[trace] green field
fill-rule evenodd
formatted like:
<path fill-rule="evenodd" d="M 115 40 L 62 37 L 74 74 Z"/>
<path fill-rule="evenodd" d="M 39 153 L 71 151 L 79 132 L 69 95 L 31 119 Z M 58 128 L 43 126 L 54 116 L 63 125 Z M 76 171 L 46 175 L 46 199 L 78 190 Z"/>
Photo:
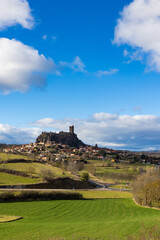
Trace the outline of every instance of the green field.
<path fill-rule="evenodd" d="M 12 185 L 27 184 L 31 184 L 38 183 L 39 181 L 39 179 L 29 178 L 18 176 L 6 173 L 4 173 L 0 172 L 0 185 Z"/>
<path fill-rule="evenodd" d="M 63 169 L 47 164 L 49 163 L 40 163 L 31 161 L 28 163 L 29 162 L 6 163 L 0 163 L 0 168 L 9 169 L 23 172 L 27 173 L 29 177 L 24 177 L 18 176 L 11 174 L 0 172 L 0 185 L 6 185 L 10 184 L 14 185 L 19 184 L 26 184 L 43 182 L 42 176 L 41 173 L 42 170 L 48 170 L 52 172 L 54 177 L 73 177 L 73 176 L 70 172 L 62 170 Z M 37 177 L 36 179 L 31 177 L 33 176 Z M 21 158 L 23 157 L 22 155 Z M 0 155 L 1 157 L 1 153 Z"/>
<path fill-rule="evenodd" d="M 16 221 L 21 219 L 21 217 L 17 216 L 12 216 L 4 215 L 0 215 L 0 223 L 4 223 L 9 222 Z"/>
<path fill-rule="evenodd" d="M 77 191 L 82 194 L 84 198 L 91 199 L 105 199 L 122 198 L 131 198 L 133 197 L 131 193 L 130 192 L 118 191 L 113 191 L 105 190 L 107 191 L 97 190 L 84 190 L 80 191 Z"/>
<path fill-rule="evenodd" d="M 9 175 L 4 174 L 4 177 L 0 176 L 0 185 L 5 184 L 27 184 L 39 182 L 43 181 L 42 171 L 49 171 L 53 173 L 52 177 L 68 177 L 75 178 L 75 175 L 68 171 L 63 168 L 59 167 L 54 163 L 51 164 L 47 163 L 36 162 L 34 158 L 30 158 L 32 157 L 19 154 L 0 153 L 0 168 L 9 170 L 7 169 L 24 172 L 30 177 L 22 178 L 14 177 L 13 174 L 7 174 Z M 116 184 L 116 188 L 122 189 L 124 187 L 123 184 L 128 183 L 132 181 L 134 177 L 136 177 L 139 171 L 139 168 L 143 168 L 145 170 L 151 166 L 146 166 L 139 164 L 114 163 L 110 161 L 106 160 L 87 160 L 88 164 L 84 164 L 84 168 L 82 171 L 76 172 L 80 179 L 83 171 L 88 171 L 91 179 L 104 182 Z M 3 161 L 8 159 L 20 159 L 29 160 L 31 161 L 21 162 L 23 161 L 14 162 L 10 161 L 9 163 Z M 31 179 L 31 177 L 37 177 L 37 179 Z"/>
<path fill-rule="evenodd" d="M 23 154 L 18 154 L 4 153 L 0 152 L 0 162 L 3 161 L 10 159 L 23 159 L 21 158 L 28 160 L 32 159 L 31 158 L 30 156 L 22 155 Z"/>
<path fill-rule="evenodd" d="M 66 200 L 42 201 L 6 203 L 0 203 L 0 215 L 9 215 L 22 216 L 23 219 L 15 222 L 5 223 L 0 223 L 0 235 L 2 240 L 17 240 L 21 239 L 26 240 L 53 240 L 62 238 L 80 240 L 88 239 L 92 240 L 97 239 L 105 240 L 116 239 L 126 239 L 128 235 L 138 235 L 142 225 L 149 227 L 156 225 L 160 226 L 160 211 L 136 206 L 132 199 L 126 199 L 121 198 L 117 199 L 109 199 L 77 200 Z"/>

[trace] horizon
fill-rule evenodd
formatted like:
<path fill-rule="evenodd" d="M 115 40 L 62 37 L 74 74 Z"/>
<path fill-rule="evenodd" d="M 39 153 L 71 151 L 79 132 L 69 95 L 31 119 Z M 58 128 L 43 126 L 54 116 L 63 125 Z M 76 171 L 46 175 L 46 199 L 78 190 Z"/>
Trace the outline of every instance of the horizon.
<path fill-rule="evenodd" d="M 160 36 L 159 32 L 160 20 L 160 2 L 156 0 L 125 0 L 113 2 L 107 0 L 91 1 L 57 0 L 38 0 L 0 0 L 0 93 L 1 109 L 0 132 L 0 143 L 17 144 L 34 142 L 40 133 L 44 131 L 66 131 L 69 126 L 74 125 L 76 133 L 81 140 L 87 144 L 100 146 L 120 150 L 143 151 L 152 151 L 160 149 L 160 112 L 159 105 L 160 97 L 159 93 L 160 83 L 159 79 L 160 69 Z"/>

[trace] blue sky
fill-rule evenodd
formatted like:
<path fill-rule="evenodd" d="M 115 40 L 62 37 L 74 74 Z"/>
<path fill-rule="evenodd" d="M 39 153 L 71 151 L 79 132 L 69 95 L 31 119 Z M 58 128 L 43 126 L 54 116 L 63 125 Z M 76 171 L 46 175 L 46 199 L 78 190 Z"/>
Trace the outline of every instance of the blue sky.
<path fill-rule="evenodd" d="M 159 107 L 160 97 L 159 91 L 160 87 L 160 35 L 158 31 L 160 24 L 160 5 L 158 0 L 116 0 L 112 1 L 108 0 L 80 0 L 1 0 L 0 5 L 0 90 L 1 115 L 0 120 L 0 142 L 15 143 L 24 143 L 35 140 L 36 136 L 43 130 L 66 131 L 69 124 L 74 124 L 77 134 L 84 142 L 118 149 L 151 150 L 160 149 L 160 111 Z"/>

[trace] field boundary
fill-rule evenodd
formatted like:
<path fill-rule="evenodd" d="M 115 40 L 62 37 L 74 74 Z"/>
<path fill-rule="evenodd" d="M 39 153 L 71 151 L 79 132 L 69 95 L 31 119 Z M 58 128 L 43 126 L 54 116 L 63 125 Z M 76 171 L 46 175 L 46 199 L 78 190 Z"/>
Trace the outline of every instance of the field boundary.
<path fill-rule="evenodd" d="M 30 178 L 35 178 L 33 179 L 39 178 L 34 176 L 31 177 L 30 174 L 27 173 L 22 171 L 15 170 L 3 168 L 0 168 L 0 172 L 6 173 L 18 176 L 23 177 Z"/>
<path fill-rule="evenodd" d="M 160 208 L 152 207 L 147 206 L 143 205 L 141 205 L 138 203 L 137 202 L 133 197 L 133 199 L 134 203 L 138 206 L 142 207 L 156 210 L 160 210 Z"/>

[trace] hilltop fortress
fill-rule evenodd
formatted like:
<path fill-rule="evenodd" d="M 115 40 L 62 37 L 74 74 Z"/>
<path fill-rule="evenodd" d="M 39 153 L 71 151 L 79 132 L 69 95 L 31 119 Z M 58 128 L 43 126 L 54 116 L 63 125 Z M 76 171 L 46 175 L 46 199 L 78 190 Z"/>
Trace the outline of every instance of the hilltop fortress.
<path fill-rule="evenodd" d="M 42 134 L 40 134 L 36 140 L 36 143 L 45 143 L 45 145 L 48 141 L 48 143 L 52 143 L 68 145 L 68 146 L 77 148 L 81 147 L 85 147 L 86 145 L 80 140 L 79 140 L 77 136 L 74 132 L 74 126 L 69 126 L 69 132 L 64 132 L 62 131 L 58 133 L 50 132 L 42 132 Z"/>

